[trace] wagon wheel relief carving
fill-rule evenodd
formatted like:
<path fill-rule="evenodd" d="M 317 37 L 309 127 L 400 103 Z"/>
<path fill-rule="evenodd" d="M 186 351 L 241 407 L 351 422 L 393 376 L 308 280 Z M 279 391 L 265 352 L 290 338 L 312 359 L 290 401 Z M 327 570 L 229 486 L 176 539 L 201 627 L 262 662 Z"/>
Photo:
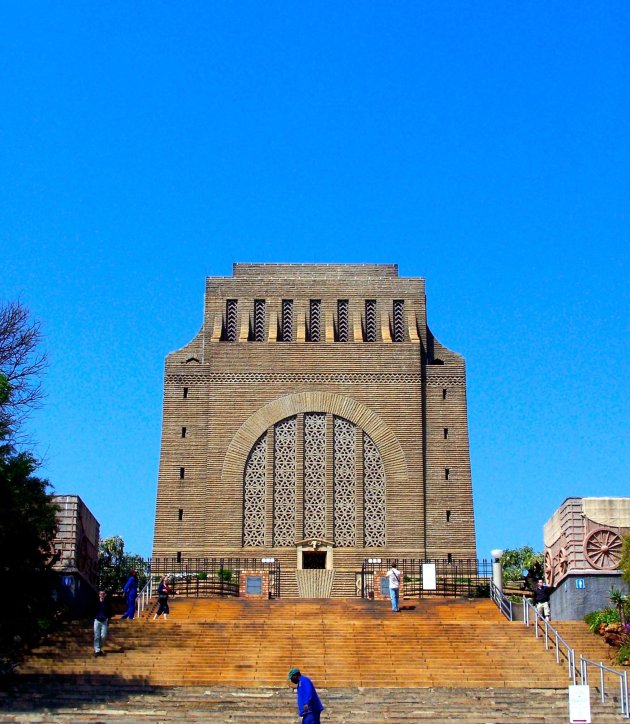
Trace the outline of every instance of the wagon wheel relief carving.
<path fill-rule="evenodd" d="M 596 569 L 615 570 L 618 566 L 621 558 L 622 540 L 618 533 L 605 528 L 597 528 L 587 535 L 584 542 L 584 547 L 585 557 L 592 567 Z"/>
<path fill-rule="evenodd" d="M 568 569 L 568 559 L 566 549 L 563 547 L 559 549 L 556 561 L 557 563 L 559 574 L 562 576 L 566 574 Z"/>
<path fill-rule="evenodd" d="M 555 578 L 554 562 L 550 551 L 549 550 L 545 552 L 544 559 L 544 566 L 545 578 L 546 582 L 549 586 L 553 586 Z"/>

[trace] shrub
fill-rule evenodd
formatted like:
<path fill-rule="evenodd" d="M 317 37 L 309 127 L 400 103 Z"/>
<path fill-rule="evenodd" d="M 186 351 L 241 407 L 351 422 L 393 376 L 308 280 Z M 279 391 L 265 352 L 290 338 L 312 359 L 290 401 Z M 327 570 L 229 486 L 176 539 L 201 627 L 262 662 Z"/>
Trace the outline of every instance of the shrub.
<path fill-rule="evenodd" d="M 479 584 L 471 591 L 470 596 L 472 598 L 489 598 L 490 594 L 490 584 Z"/>
<path fill-rule="evenodd" d="M 225 583 L 230 583 L 232 580 L 232 571 L 229 569 L 221 567 L 217 573 L 217 578 Z"/>
<path fill-rule="evenodd" d="M 625 623 L 627 619 L 627 614 L 630 607 L 630 598 L 619 589 L 618 589 L 613 586 L 609 593 L 609 599 L 618 613 L 621 623 Z"/>
<path fill-rule="evenodd" d="M 620 620 L 618 612 L 610 607 L 588 613 L 584 616 L 584 620 L 589 627 L 594 633 L 598 633 L 598 629 L 602 624 L 606 625 L 612 623 L 618 623 Z"/>

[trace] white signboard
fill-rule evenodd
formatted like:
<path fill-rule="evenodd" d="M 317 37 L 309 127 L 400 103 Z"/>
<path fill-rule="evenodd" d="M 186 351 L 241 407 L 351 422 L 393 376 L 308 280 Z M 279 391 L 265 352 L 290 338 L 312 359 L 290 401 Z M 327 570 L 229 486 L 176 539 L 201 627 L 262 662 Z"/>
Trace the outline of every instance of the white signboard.
<path fill-rule="evenodd" d="M 424 563 L 422 566 L 422 586 L 423 590 L 437 590 L 436 577 L 436 564 Z"/>
<path fill-rule="evenodd" d="M 587 685 L 569 685 L 569 708 L 570 724 L 591 724 L 590 697 L 590 687 Z"/>

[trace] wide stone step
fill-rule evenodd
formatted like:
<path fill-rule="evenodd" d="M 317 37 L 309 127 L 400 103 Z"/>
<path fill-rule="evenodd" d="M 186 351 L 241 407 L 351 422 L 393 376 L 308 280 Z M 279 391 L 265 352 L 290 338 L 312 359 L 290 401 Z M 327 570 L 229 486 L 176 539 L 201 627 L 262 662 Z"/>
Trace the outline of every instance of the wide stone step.
<path fill-rule="evenodd" d="M 143 687 L 79 684 L 69 686 L 62 678 L 42 684 L 38 681 L 22 680 L 21 685 L 0 693 L 0 723 L 30 722 L 66 724 L 153 722 L 296 722 L 295 695 L 289 688 L 250 689 L 222 687 L 147 689 Z M 448 689 L 435 688 L 359 689 L 346 687 L 331 689 L 319 686 L 319 691 L 325 706 L 322 721 L 340 724 L 376 724 L 396 722 L 464 722 L 471 724 L 494 722 L 557 724 L 568 720 L 568 698 L 566 689 L 504 688 Z M 612 724 L 624 719 L 594 700 L 592 707 L 593 721 L 599 724 Z"/>
<path fill-rule="evenodd" d="M 350 600 L 259 601 L 235 599 L 175 599 L 169 620 L 112 621 L 107 647 L 108 657 L 95 660 L 91 655 L 91 625 L 73 625 L 34 652 L 21 668 L 22 674 L 53 673 L 79 677 L 121 674 L 122 679 L 141 680 L 150 685 L 219 685 L 274 686 L 283 682 L 287 668 L 295 663 L 311 671 L 324 686 L 540 686 L 556 687 L 565 685 L 567 675 L 551 656 L 541 656 L 541 646 L 524 627 L 507 623 L 490 601 L 420 601 L 400 614 L 390 613 L 387 603 Z"/>

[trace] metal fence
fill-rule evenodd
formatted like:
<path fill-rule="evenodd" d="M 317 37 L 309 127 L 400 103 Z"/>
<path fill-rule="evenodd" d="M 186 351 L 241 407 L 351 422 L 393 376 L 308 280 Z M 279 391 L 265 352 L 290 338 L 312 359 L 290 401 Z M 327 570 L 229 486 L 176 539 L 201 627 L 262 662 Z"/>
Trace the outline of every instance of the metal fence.
<path fill-rule="evenodd" d="M 280 565 L 276 558 L 215 558 L 203 557 L 195 558 L 155 557 L 144 560 L 134 556 L 133 561 L 134 568 L 139 572 L 142 579 L 154 584 L 152 588 L 155 591 L 158 580 L 167 574 L 174 594 L 197 597 L 214 596 L 239 596 L 239 575 L 241 571 L 267 571 L 269 578 L 269 598 L 276 598 L 280 596 Z M 107 578 L 109 572 L 106 566 L 102 566 L 100 572 L 103 578 Z M 151 591 L 151 586 L 147 586 L 147 590 Z M 125 579 L 123 575 L 119 580 Z M 120 588 L 122 584 L 115 587 Z"/>
<path fill-rule="evenodd" d="M 375 573 L 388 571 L 396 560 L 396 568 L 402 573 L 402 595 L 406 598 L 447 597 L 489 597 L 492 572 L 492 564 L 489 560 L 469 559 L 394 559 L 368 558 L 363 561 L 361 575 L 361 595 L 365 598 L 374 598 Z M 423 564 L 432 564 L 430 570 L 423 568 Z"/>

